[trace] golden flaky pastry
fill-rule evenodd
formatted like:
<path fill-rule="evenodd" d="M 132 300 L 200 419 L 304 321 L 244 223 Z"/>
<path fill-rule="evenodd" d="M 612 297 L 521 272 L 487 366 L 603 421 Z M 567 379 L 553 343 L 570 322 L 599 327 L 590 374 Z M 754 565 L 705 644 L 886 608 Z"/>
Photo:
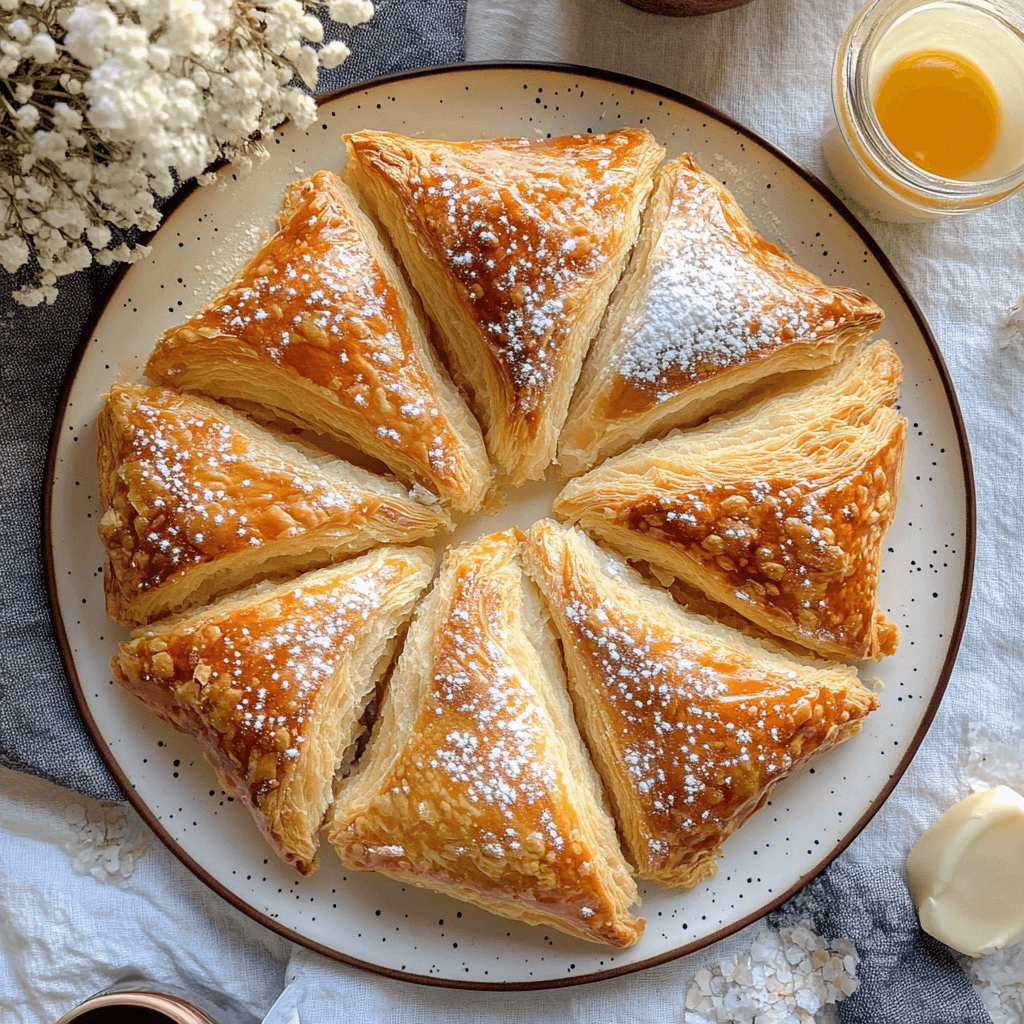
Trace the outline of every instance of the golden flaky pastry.
<path fill-rule="evenodd" d="M 123 626 L 137 626 L 198 605 L 262 579 L 297 575 L 381 543 L 403 543 L 426 537 L 449 524 L 448 516 L 436 505 L 429 507 L 413 501 L 402 486 L 273 434 L 221 404 L 163 387 L 123 384 L 112 388 L 97 419 L 99 484 L 103 515 L 98 528 L 106 551 L 104 578 L 108 614 Z"/>
<path fill-rule="evenodd" d="M 895 652 L 900 634 L 879 608 L 877 593 L 883 537 L 894 516 L 905 453 L 906 422 L 894 409 L 902 374 L 901 362 L 888 342 L 879 341 L 856 353 L 810 385 L 772 395 L 735 415 L 715 418 L 703 426 L 638 446 L 569 483 L 555 500 L 553 510 L 627 555 L 677 576 L 771 632 L 829 657 L 876 658 Z"/>
<path fill-rule="evenodd" d="M 289 423 L 349 443 L 380 461 L 406 482 L 419 484 L 458 510 L 476 510 L 490 485 L 491 472 L 479 427 L 431 349 L 405 281 L 344 183 L 334 174 L 321 171 L 288 187 L 279 217 L 279 230 L 218 294 L 183 324 L 164 333 L 150 357 L 145 372 L 155 381 L 271 412 Z"/>
<path fill-rule="evenodd" d="M 256 588 L 191 614 L 137 632 L 131 641 L 123 643 L 111 666 L 118 681 L 161 718 L 195 740 L 216 771 L 221 787 L 243 801 L 278 854 L 306 875 L 317 867 L 318 833 L 331 798 L 335 775 L 344 759 L 351 756 L 360 730 L 363 709 L 391 658 L 396 637 L 431 578 L 433 557 L 429 549 L 385 547 L 276 587 Z"/>
<path fill-rule="evenodd" d="M 596 135 L 455 142 L 417 140 L 382 132 L 365 131 L 345 137 L 348 155 L 346 177 L 390 235 L 439 335 L 455 378 L 469 390 L 493 460 L 512 486 L 541 477 L 555 455 L 556 443 L 585 354 L 637 236 L 642 211 L 664 150 L 646 130 L 633 128 Z"/>
<path fill-rule="evenodd" d="M 585 364 L 559 443 L 558 460 L 564 474 L 572 476 L 636 443 L 676 427 L 695 425 L 712 413 L 727 408 L 777 374 L 821 368 L 841 357 L 882 323 L 883 311 L 859 291 L 825 284 L 759 235 L 728 191 L 684 154 L 662 166 L 633 258 L 611 300 L 608 314 Z"/>
<path fill-rule="evenodd" d="M 547 521 L 536 523 L 530 533 L 526 566 L 544 594 L 562 640 L 570 686 L 586 740 L 614 804 L 619 825 L 640 877 L 670 886 L 691 887 L 715 874 L 722 843 L 766 802 L 774 784 L 803 768 L 809 760 L 853 735 L 878 701 L 849 666 L 794 659 L 773 645 L 761 643 L 714 621 L 682 611 L 665 592 L 650 585 L 618 558 L 603 551 L 579 531 Z"/>
<path fill-rule="evenodd" d="M 439 891 L 507 918 L 548 925 L 591 941 L 626 947 L 639 939 L 643 926 L 628 909 L 639 898 L 603 800 L 600 783 L 576 728 L 555 641 L 539 595 L 523 576 L 519 560 L 521 534 L 510 530 L 449 551 L 433 590 L 417 611 L 364 757 L 339 792 L 327 834 L 346 867 L 378 871 L 403 882 Z"/>

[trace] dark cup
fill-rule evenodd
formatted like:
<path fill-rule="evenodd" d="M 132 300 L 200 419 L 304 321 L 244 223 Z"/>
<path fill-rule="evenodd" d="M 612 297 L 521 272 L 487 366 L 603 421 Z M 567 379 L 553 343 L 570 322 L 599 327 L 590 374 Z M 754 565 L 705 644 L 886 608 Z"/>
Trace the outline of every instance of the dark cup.
<path fill-rule="evenodd" d="M 751 0 L 622 0 L 630 6 L 654 14 L 678 17 L 687 17 L 708 14 L 744 5 Z"/>
<path fill-rule="evenodd" d="M 59 1018 L 54 1024 L 219 1024 L 208 1011 L 209 1007 L 200 1008 L 197 998 L 174 987 L 136 979 L 120 983 L 92 996 Z"/>

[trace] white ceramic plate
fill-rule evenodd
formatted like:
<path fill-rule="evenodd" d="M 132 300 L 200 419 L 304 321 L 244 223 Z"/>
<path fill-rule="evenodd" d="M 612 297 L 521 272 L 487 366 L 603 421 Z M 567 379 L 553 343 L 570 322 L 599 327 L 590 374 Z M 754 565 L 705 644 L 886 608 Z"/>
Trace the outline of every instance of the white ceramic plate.
<path fill-rule="evenodd" d="M 288 125 L 268 141 L 272 159 L 243 180 L 225 168 L 217 185 L 195 190 L 174 207 L 153 239 L 152 255 L 122 275 L 78 352 L 54 432 L 45 523 L 55 627 L 81 711 L 106 761 L 139 811 L 174 852 L 209 885 L 259 921 L 314 949 L 382 973 L 448 986 L 539 987 L 588 981 L 662 962 L 714 941 L 765 913 L 821 870 L 863 827 L 903 772 L 934 714 L 955 655 L 966 611 L 973 551 L 973 496 L 969 454 L 950 382 L 924 321 L 876 246 L 823 186 L 745 128 L 712 110 L 664 89 L 598 72 L 566 67 L 489 65 L 430 70 L 355 88 L 321 104 L 319 121 L 303 133 Z M 557 932 L 511 923 L 448 899 L 379 877 L 345 872 L 327 846 L 319 873 L 304 879 L 270 853 L 245 808 L 227 798 L 191 742 L 164 725 L 112 682 L 107 663 L 124 635 L 104 614 L 94 420 L 103 395 L 117 375 L 137 378 L 157 335 L 193 312 L 254 250 L 273 220 L 285 183 L 321 168 L 341 169 L 343 132 L 371 127 L 427 137 L 464 138 L 596 131 L 643 124 L 674 154 L 689 151 L 704 168 L 727 183 L 762 232 L 827 281 L 851 285 L 872 296 L 888 313 L 884 331 L 906 364 L 901 408 L 910 421 L 908 458 L 897 518 L 887 537 L 881 603 L 904 634 L 898 655 L 871 669 L 885 683 L 881 706 L 858 736 L 775 790 L 772 801 L 727 843 L 717 878 L 689 893 L 643 887 L 646 936 L 630 951 L 614 951 L 570 939 Z M 456 539 L 546 515 L 554 487 L 525 488 L 504 515 L 467 525 Z"/>

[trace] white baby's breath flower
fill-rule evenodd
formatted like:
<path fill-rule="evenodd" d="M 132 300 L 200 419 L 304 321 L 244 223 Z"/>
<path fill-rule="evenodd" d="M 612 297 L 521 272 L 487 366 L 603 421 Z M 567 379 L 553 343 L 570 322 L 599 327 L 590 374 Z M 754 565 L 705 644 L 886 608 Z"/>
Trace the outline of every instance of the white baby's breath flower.
<path fill-rule="evenodd" d="M 57 130 L 64 131 L 71 131 L 80 128 L 83 122 L 82 116 L 78 111 L 71 108 L 66 102 L 56 102 L 52 109 L 54 125 Z"/>
<path fill-rule="evenodd" d="M 15 124 L 20 128 L 29 130 L 33 128 L 39 123 L 40 115 L 38 108 L 29 104 L 24 104 L 17 109 L 15 113 Z"/>
<path fill-rule="evenodd" d="M 12 273 L 28 262 L 30 255 L 28 245 L 22 237 L 11 236 L 0 239 L 0 263 L 8 272 Z"/>
<path fill-rule="evenodd" d="M 58 165 L 63 163 L 67 158 L 67 140 L 61 132 L 55 131 L 37 130 L 33 134 L 37 158 L 51 161 Z"/>
<path fill-rule="evenodd" d="M 9 129 L 0 156 L 0 206 L 4 215 L 0 263 L 9 274 L 35 267 L 33 280 L 13 293 L 23 303 L 52 302 L 59 276 L 84 268 L 92 258 L 101 265 L 140 258 L 148 249 L 115 239 L 112 229 L 148 231 L 160 224 L 154 195 L 169 195 L 179 181 L 193 177 L 203 182 L 216 177 L 204 172 L 221 157 L 230 160 L 238 173 L 269 157 L 257 139 L 288 117 L 304 128 L 317 118 L 314 99 L 294 82 L 313 90 L 319 67 L 337 67 L 350 53 L 340 40 L 320 47 L 325 33 L 317 12 L 352 25 L 372 18 L 373 4 L 360 0 L 117 0 L 0 0 L 0 71 L 15 109 L 7 111 Z"/>
<path fill-rule="evenodd" d="M 316 17 L 307 14 L 302 17 L 300 24 L 300 30 L 303 38 L 314 43 L 320 43 L 323 41 L 324 31 L 322 23 Z"/>
<path fill-rule="evenodd" d="M 52 63 L 57 58 L 57 46 L 52 37 L 47 33 L 38 33 L 32 39 L 28 47 L 28 53 L 37 63 L 44 64 Z"/>
<path fill-rule="evenodd" d="M 310 89 L 315 88 L 319 63 L 319 53 L 311 47 L 305 46 L 300 48 L 297 56 L 294 62 L 299 76 Z"/>
<path fill-rule="evenodd" d="M 338 66 L 342 63 L 350 56 L 351 52 L 348 46 L 341 40 L 331 42 L 320 48 L 320 60 L 323 67 L 330 69 Z"/>
<path fill-rule="evenodd" d="M 331 19 L 342 24 L 357 25 L 368 21 L 373 17 L 374 9 L 371 0 L 328 0 L 328 12 Z"/>
<path fill-rule="evenodd" d="M 89 67 L 95 67 L 103 61 L 110 44 L 110 40 L 117 29 L 117 18 L 114 12 L 99 2 L 77 5 L 65 12 L 62 21 L 65 31 L 63 45 L 74 58 Z"/>
<path fill-rule="evenodd" d="M 95 249 L 99 250 L 105 248 L 109 243 L 111 239 L 111 229 L 106 225 L 92 225 L 86 229 L 86 236 L 89 242 Z"/>
<path fill-rule="evenodd" d="M 22 16 L 11 20 L 7 27 L 7 31 L 11 38 L 17 42 L 23 44 L 28 42 L 32 37 L 32 29 L 26 20 Z"/>

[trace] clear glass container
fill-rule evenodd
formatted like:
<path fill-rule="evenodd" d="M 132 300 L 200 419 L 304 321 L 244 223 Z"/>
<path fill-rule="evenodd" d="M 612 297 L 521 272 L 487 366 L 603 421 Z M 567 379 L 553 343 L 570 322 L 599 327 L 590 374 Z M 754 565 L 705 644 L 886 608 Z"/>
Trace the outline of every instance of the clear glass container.
<path fill-rule="evenodd" d="M 1003 199 L 1024 186 L 1024 2 L 1020 0 L 870 0 L 855 17 L 840 42 L 834 63 L 832 86 L 833 116 L 827 119 L 823 143 L 824 157 L 842 190 L 878 220 L 909 222 L 973 212 Z M 899 59 L 922 49 L 940 49 L 965 57 L 985 73 L 994 88 L 1000 107 L 1000 130 L 992 154 L 971 174 L 961 178 L 947 178 L 928 172 L 907 159 L 887 138 L 875 111 L 875 96 L 882 79 Z"/>

